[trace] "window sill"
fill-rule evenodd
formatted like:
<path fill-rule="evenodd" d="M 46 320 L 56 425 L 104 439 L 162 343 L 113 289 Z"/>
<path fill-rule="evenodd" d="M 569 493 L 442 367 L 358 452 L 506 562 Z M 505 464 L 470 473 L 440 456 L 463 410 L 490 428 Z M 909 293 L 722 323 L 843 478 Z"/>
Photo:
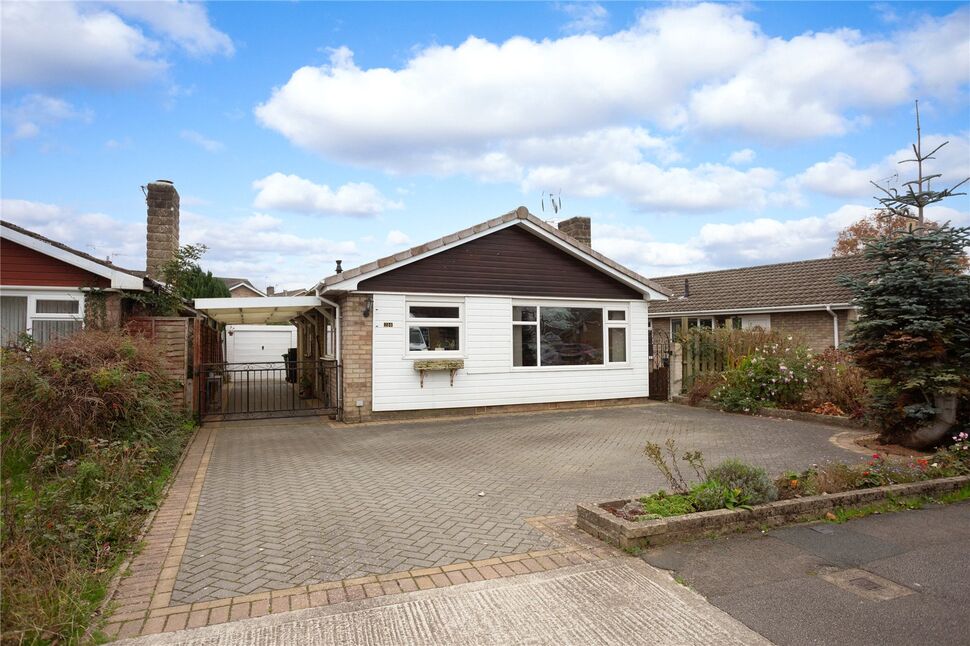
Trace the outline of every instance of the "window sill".
<path fill-rule="evenodd" d="M 629 363 L 616 363 L 604 365 L 600 364 L 592 365 L 543 366 L 512 366 L 510 371 L 517 372 L 545 372 L 568 371 L 599 371 L 632 370 L 635 368 Z"/>

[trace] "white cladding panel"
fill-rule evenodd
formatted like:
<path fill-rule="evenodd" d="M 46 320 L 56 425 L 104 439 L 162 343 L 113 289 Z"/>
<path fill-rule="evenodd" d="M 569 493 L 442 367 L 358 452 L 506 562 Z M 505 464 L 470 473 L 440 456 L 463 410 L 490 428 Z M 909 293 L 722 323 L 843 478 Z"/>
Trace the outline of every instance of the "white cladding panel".
<path fill-rule="evenodd" d="M 648 334 L 647 305 L 646 301 L 617 301 L 617 305 L 630 307 L 630 362 L 622 367 L 512 368 L 512 303 L 529 299 L 471 296 L 450 300 L 464 305 L 462 352 L 465 367 L 456 374 L 453 387 L 447 371 L 427 372 L 422 389 L 418 372 L 413 369 L 414 356 L 406 356 L 406 301 L 446 300 L 400 294 L 375 294 L 373 318 L 373 411 L 383 411 L 465 407 L 622 398 L 648 396 Z"/>
<path fill-rule="evenodd" d="M 283 361 L 282 355 L 286 353 L 289 348 L 297 346 L 297 331 L 295 326 L 287 325 L 228 325 L 227 330 L 227 362 L 232 363 L 246 363 L 279 362 Z"/>

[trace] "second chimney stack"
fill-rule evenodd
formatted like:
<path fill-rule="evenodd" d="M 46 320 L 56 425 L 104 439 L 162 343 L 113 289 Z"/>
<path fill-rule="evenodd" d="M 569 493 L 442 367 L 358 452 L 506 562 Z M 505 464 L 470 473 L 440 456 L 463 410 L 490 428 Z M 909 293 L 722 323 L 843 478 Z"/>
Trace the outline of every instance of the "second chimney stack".
<path fill-rule="evenodd" d="M 146 200 L 147 204 L 147 261 L 146 266 L 148 277 L 159 281 L 163 280 L 162 268 L 173 259 L 179 248 L 179 194 L 170 180 L 158 180 L 148 184 Z"/>
<path fill-rule="evenodd" d="M 591 219 L 588 217 L 574 217 L 558 222 L 558 229 L 584 245 L 591 246 Z"/>

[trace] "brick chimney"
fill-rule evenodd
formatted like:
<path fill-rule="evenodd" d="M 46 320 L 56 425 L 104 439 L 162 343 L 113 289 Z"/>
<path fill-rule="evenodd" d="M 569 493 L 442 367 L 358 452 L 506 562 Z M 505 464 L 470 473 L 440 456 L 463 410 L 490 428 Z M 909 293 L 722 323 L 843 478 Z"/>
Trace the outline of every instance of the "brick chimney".
<path fill-rule="evenodd" d="M 574 217 L 558 222 L 558 229 L 562 232 L 583 244 L 587 246 L 591 246 L 591 219 L 588 217 Z"/>
<path fill-rule="evenodd" d="M 158 180 L 147 185 L 147 261 L 146 265 L 148 276 L 156 280 L 162 281 L 162 267 L 172 259 L 179 248 L 179 194 L 170 180 Z"/>
<path fill-rule="evenodd" d="M 273 286 L 267 286 L 265 290 L 266 295 L 269 296 L 274 296 L 275 292 L 275 287 Z"/>

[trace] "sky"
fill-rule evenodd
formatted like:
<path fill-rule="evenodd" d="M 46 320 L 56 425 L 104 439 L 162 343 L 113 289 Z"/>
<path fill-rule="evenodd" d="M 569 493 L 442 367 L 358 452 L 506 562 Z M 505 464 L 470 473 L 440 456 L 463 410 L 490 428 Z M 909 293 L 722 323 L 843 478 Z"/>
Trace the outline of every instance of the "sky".
<path fill-rule="evenodd" d="M 249 278 L 258 286 L 305 287 L 332 273 L 337 258 L 348 268 L 467 227 L 523 206 L 543 219 L 591 216 L 593 247 L 647 277 L 829 256 L 837 231 L 874 210 L 872 180 L 896 187 L 912 178 L 912 165 L 900 165 L 915 137 L 914 100 L 919 98 L 924 147 L 950 141 L 928 165 L 947 185 L 970 175 L 970 3 L 564 3 L 357 3 L 5 2 L 0 5 L 0 82 L 2 86 L 1 217 L 127 268 L 144 268 L 146 207 L 141 187 L 156 179 L 172 179 L 181 195 L 181 242 L 207 244 L 203 265 L 217 275 Z M 929 211 L 935 220 L 970 225 L 970 199 L 961 195 Z M 559 214 L 551 209 L 549 193 L 562 202 Z"/>

